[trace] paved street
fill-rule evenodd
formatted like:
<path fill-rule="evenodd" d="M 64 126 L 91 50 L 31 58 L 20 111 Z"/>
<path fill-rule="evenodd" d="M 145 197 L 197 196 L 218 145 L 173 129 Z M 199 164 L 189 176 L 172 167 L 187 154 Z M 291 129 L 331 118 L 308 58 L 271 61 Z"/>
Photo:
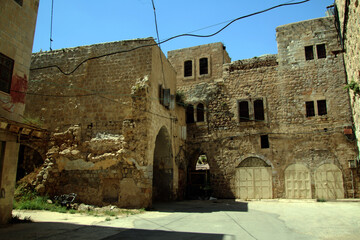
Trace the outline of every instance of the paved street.
<path fill-rule="evenodd" d="M 236 202 L 228 200 L 220 200 L 216 201 L 190 201 L 156 204 L 153 211 L 148 211 L 142 214 L 116 219 L 112 216 L 111 221 L 105 221 L 105 217 L 86 216 L 78 214 L 63 214 L 43 212 L 14 212 L 22 217 L 29 216 L 36 222 L 32 223 L 16 224 L 0 229 L 0 239 L 136 239 L 204 239 L 223 240 L 286 239 L 318 239 L 331 240 L 340 239 L 344 240 L 359 239 L 360 233 L 360 202 L 330 202 L 320 203 L 312 201 L 298 201 L 284 200 L 241 202 Z"/>

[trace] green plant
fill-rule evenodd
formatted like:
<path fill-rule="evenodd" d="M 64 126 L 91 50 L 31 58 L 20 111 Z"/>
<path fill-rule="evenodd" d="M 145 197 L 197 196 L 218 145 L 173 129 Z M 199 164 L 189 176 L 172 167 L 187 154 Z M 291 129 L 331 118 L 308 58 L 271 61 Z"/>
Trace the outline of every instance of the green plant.
<path fill-rule="evenodd" d="M 105 215 L 114 216 L 117 214 L 113 211 L 111 211 L 107 210 L 106 212 L 105 210 Z"/>
<path fill-rule="evenodd" d="M 185 100 L 185 94 L 183 92 L 179 91 L 177 91 L 176 94 L 175 98 L 176 102 L 178 105 L 186 107 Z"/>
<path fill-rule="evenodd" d="M 49 197 L 45 196 L 39 196 L 36 191 L 33 190 L 25 185 L 19 185 L 15 190 L 13 206 L 14 209 L 23 210 L 45 210 L 63 213 L 66 213 L 67 211 L 66 207 L 62 207 L 62 206 L 56 204 L 52 204 L 48 202 Z"/>
<path fill-rule="evenodd" d="M 317 202 L 326 202 L 326 199 L 320 198 L 319 199 L 318 197 Z"/>
<path fill-rule="evenodd" d="M 353 80 L 351 82 L 344 87 L 344 89 L 349 89 L 353 90 L 355 95 L 359 95 L 360 97 L 360 88 L 359 83 L 358 83 Z"/>
<path fill-rule="evenodd" d="M 105 221 L 106 220 L 107 221 L 111 221 L 111 218 L 110 217 L 106 217 Z"/>
<path fill-rule="evenodd" d="M 69 212 L 70 214 L 74 214 L 78 212 L 77 211 L 73 209 L 70 209 Z"/>

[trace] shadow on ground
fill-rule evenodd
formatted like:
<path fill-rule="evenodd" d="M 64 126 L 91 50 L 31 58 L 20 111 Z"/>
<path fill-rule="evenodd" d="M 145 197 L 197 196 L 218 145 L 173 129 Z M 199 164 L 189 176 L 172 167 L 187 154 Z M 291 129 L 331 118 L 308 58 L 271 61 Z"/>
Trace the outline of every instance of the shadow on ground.
<path fill-rule="evenodd" d="M 206 213 L 223 211 L 227 211 L 248 212 L 248 203 L 244 202 L 237 202 L 233 199 L 220 199 L 218 200 L 195 200 L 171 202 L 158 202 L 154 203 L 150 211 L 169 212 L 175 212 L 196 213 Z"/>
<path fill-rule="evenodd" d="M 12 239 L 23 240 L 35 240 L 43 239 L 49 240 L 72 239 L 104 239 L 108 240 L 129 239 L 143 239 L 148 240 L 155 239 L 159 240 L 164 239 L 202 239 L 219 240 L 223 239 L 224 235 L 220 234 L 198 233 L 155 230 L 129 229 L 112 227 L 94 226 L 60 223 L 53 223 L 43 222 L 41 223 L 22 223 L 10 225 L 4 228 L 0 228 L 0 239 L 8 240 Z"/>

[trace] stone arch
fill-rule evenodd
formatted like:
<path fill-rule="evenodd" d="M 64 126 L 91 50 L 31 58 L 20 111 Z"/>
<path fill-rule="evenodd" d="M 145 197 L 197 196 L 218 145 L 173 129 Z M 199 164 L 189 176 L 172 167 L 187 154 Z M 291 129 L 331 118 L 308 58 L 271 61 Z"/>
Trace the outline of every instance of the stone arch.
<path fill-rule="evenodd" d="M 247 157 L 247 158 L 243 160 L 239 163 L 238 167 L 271 167 L 271 165 L 269 164 L 264 160 L 260 158 L 256 157 Z"/>
<path fill-rule="evenodd" d="M 173 165 L 171 139 L 167 129 L 164 125 L 159 131 L 156 138 L 155 145 L 153 160 L 153 190 L 152 192 L 154 201 L 158 200 L 162 201 L 171 200 L 173 196 Z"/>
<path fill-rule="evenodd" d="M 268 166 L 272 168 L 274 168 L 272 162 L 262 155 L 258 154 L 247 154 L 243 156 L 236 160 L 235 165 L 236 167 L 240 167 L 242 165 L 247 163 L 245 162 L 251 161 L 251 158 L 256 158 L 261 160 L 266 163 L 261 163 Z M 257 161 L 259 161 L 258 159 Z"/>
<path fill-rule="evenodd" d="M 255 157 L 248 157 L 242 160 L 236 169 L 235 174 L 235 183 L 236 197 L 242 199 L 268 199 L 272 198 L 273 194 L 272 185 L 272 166 L 262 159 Z"/>
<path fill-rule="evenodd" d="M 326 163 L 319 166 L 315 171 L 315 182 L 316 198 L 321 199 L 333 199 L 344 198 L 344 193 L 343 176 L 342 172 L 339 167 L 334 164 L 330 163 Z"/>
<path fill-rule="evenodd" d="M 39 152 L 37 148 L 33 147 L 32 145 L 26 144 L 21 143 L 20 145 L 18 157 L 17 173 L 16 177 L 16 181 L 18 181 L 38 168 L 42 165 L 43 165 L 45 158 L 45 154 L 41 154 L 41 152 Z"/>
<path fill-rule="evenodd" d="M 303 164 L 296 163 L 290 165 L 286 168 L 284 173 L 285 177 L 285 184 L 286 198 L 295 199 L 308 199 L 312 198 L 311 187 L 311 181 L 310 172 L 308 168 L 308 167 Z"/>

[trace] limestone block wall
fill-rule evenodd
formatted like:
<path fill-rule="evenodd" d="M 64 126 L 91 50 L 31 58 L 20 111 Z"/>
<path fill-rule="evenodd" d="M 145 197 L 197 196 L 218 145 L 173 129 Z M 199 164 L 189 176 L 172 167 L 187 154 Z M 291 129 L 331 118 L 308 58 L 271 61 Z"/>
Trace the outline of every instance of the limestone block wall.
<path fill-rule="evenodd" d="M 360 10 L 359 1 L 343 1 L 336 0 L 335 2 L 338 9 L 340 26 L 340 34 L 343 40 L 344 48 L 344 59 L 347 76 L 348 83 L 351 83 L 353 81 L 359 84 L 360 80 L 360 49 L 359 45 L 360 39 L 360 32 L 359 28 L 360 20 Z M 355 131 L 358 141 L 358 147 L 360 147 L 359 137 L 360 135 L 360 115 L 359 111 L 360 107 L 359 94 L 355 95 L 353 90 L 349 90 L 353 114 L 353 119 L 355 127 Z"/>
<path fill-rule="evenodd" d="M 189 48 L 182 49 L 170 51 L 168 53 L 168 58 L 177 73 L 177 82 L 179 86 L 191 85 L 198 82 L 210 82 L 215 79 L 222 78 L 222 65 L 225 63 L 229 63 L 231 60 L 226 50 L 225 46 L 221 43 L 213 43 L 211 44 L 202 45 Z M 208 74 L 200 75 L 200 64 L 199 62 L 201 58 L 208 58 Z M 192 69 L 191 76 L 184 77 L 184 63 L 189 60 L 192 61 Z"/>
<path fill-rule="evenodd" d="M 0 2 L 0 48 L 2 71 L 4 64 L 9 70 L 9 91 L 5 90 L 6 83 L 3 82 L 6 73 L 2 72 L 2 78 L 0 94 L 0 119 L 2 124 L 0 131 L 0 224 L 6 223 L 10 220 L 13 206 L 13 199 L 15 183 L 18 152 L 20 145 L 17 140 L 17 135 L 5 128 L 10 120 L 16 127 L 18 123 L 24 122 L 22 115 L 24 111 L 25 103 L 25 93 L 28 87 L 28 82 L 30 62 L 37 15 L 39 0 L 32 0 L 24 1 L 20 6 L 16 1 L 10 0 Z"/>
<path fill-rule="evenodd" d="M 0 53 L 13 60 L 14 61 L 10 92 L 7 93 L 0 91 L 0 115 L 10 120 L 21 122 L 25 120 L 18 114 L 23 114 L 25 106 L 25 93 L 28 87 L 29 70 L 37 15 L 39 0 L 34 0 L 24 1 L 22 5 L 20 5 L 14 1 L 1 1 L 0 6 Z"/>
<path fill-rule="evenodd" d="M 121 207 L 150 207 L 153 200 L 153 175 L 156 141 L 161 128 L 167 133 L 165 139 L 172 151 L 165 152 L 167 161 L 171 162 L 169 170 L 172 174 L 168 181 L 173 185 L 169 194 L 174 200 L 180 195 L 178 169 L 180 162 L 174 160 L 181 152 L 179 147 L 183 145 L 184 139 L 177 138 L 179 127 L 185 125 L 183 117 L 178 118 L 177 114 L 184 114 L 184 110 L 174 104 L 166 107 L 160 102 L 159 85 L 164 89 L 170 89 L 170 94 L 175 95 L 176 81 L 175 72 L 163 54 L 152 39 L 139 39 L 126 41 L 94 45 L 43 53 L 34 54 L 30 88 L 34 94 L 30 96 L 28 112 L 29 116 L 35 116 L 39 113 L 42 122 L 52 133 L 44 166 L 34 183 L 38 192 L 52 196 L 72 192 L 77 193 L 77 201 L 98 205 L 114 204 Z M 69 71 L 86 58 L 103 55 L 110 52 L 126 50 L 145 45 L 153 45 L 124 53 L 93 59 L 80 66 L 74 73 L 67 76 L 54 69 L 36 69 L 45 65 L 57 65 Z M 65 99 L 59 105 L 58 98 Z"/>
<path fill-rule="evenodd" d="M 288 198 L 285 187 L 285 169 L 294 164 L 300 164 L 308 169 L 312 199 L 318 197 L 320 192 L 316 183 L 316 171 L 325 164 L 335 165 L 341 172 L 341 184 L 344 189 L 344 197 L 359 196 L 359 179 L 355 171 L 349 168 L 348 160 L 355 160 L 357 151 L 353 136 L 344 134 L 344 128 L 352 126 L 351 111 L 348 94 L 344 87 L 345 76 L 341 54 L 334 54 L 340 47 L 333 23 L 334 19 L 330 17 L 311 20 L 277 27 L 277 36 L 279 54 L 237 61 L 228 64 L 224 64 L 222 78 L 210 83 L 201 83 L 183 86 L 185 94 L 193 105 L 198 100 L 205 103 L 206 122 L 197 122 L 188 124 L 188 135 L 187 154 L 190 167 L 194 168 L 199 155 L 205 153 L 209 161 L 213 195 L 217 197 L 232 198 L 237 196 L 236 174 L 241 162 L 249 158 L 262 159 L 271 169 L 272 198 Z M 249 121 L 240 121 L 239 103 L 246 100 L 249 107 Z M 264 114 L 263 119 L 255 119 L 255 100 L 262 100 Z M 313 46 L 313 59 L 305 60 L 305 46 Z M 307 114 L 307 102 L 314 102 L 314 116 Z M 325 102 L 327 112 L 321 112 L 317 105 Z M 325 45 L 325 57 L 321 57 L 321 49 L 317 45 Z M 263 146 L 263 135 L 269 141 Z"/>
<path fill-rule="evenodd" d="M 143 48 L 125 53 L 121 53 L 87 61 L 76 69 L 73 73 L 66 75 L 60 72 L 56 67 L 50 68 L 42 68 L 51 65 L 56 65 L 67 73 L 73 70 L 83 61 L 89 58 L 109 53 L 126 50 L 154 42 L 150 39 L 133 40 L 58 50 L 49 52 L 41 52 L 33 54 L 31 69 L 30 85 L 27 97 L 28 105 L 25 114 L 30 117 L 37 118 L 45 127 L 52 131 L 57 129 L 63 131 L 75 123 L 82 126 L 82 136 L 86 138 L 95 137 L 97 133 L 105 131 L 109 133 L 117 134 L 121 133 L 122 121 L 132 114 L 131 88 L 135 85 L 136 81 L 150 77 L 152 48 Z"/>

